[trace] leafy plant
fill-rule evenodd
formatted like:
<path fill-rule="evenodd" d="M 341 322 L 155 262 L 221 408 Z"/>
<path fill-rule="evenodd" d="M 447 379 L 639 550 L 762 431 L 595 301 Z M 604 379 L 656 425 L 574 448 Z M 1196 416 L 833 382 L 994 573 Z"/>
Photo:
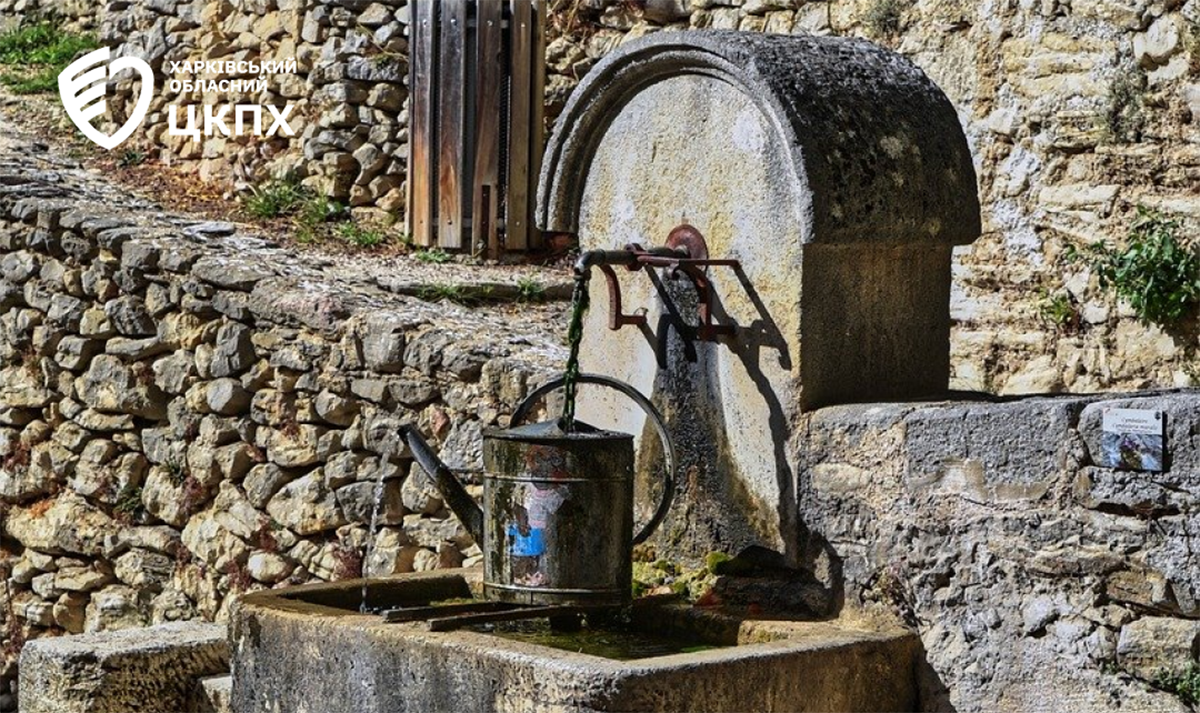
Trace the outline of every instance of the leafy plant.
<path fill-rule="evenodd" d="M 540 282 L 532 278 L 525 277 L 519 279 L 517 284 L 518 292 L 518 298 L 520 301 L 533 302 L 541 301 L 545 298 L 546 292 L 546 287 Z"/>
<path fill-rule="evenodd" d="M 1200 255 L 1176 237 L 1180 227 L 1179 222 L 1140 206 L 1125 247 L 1117 250 L 1100 241 L 1080 249 L 1068 248 L 1068 259 L 1085 261 L 1098 276 L 1102 287 L 1113 289 L 1118 297 L 1127 301 L 1141 320 L 1165 326 L 1173 325 L 1193 313 L 1200 298 Z"/>
<path fill-rule="evenodd" d="M 340 239 L 352 245 L 363 248 L 375 248 L 386 242 L 387 237 L 383 231 L 373 228 L 368 228 L 353 222 L 346 222 L 337 226 L 336 233 Z"/>
<path fill-rule="evenodd" d="M 309 196 L 304 188 L 292 176 L 271 180 L 259 186 L 253 186 L 243 200 L 246 211 L 255 218 L 270 219 L 292 214 Z"/>
<path fill-rule="evenodd" d="M 419 261 L 430 264 L 443 264 L 452 260 L 453 256 L 449 253 L 439 248 L 430 248 L 416 253 L 415 256 Z"/>
<path fill-rule="evenodd" d="M 465 303 L 468 299 L 466 292 L 460 285 L 449 283 L 435 283 L 421 288 L 419 295 L 422 299 L 429 301 L 450 301 L 460 303 Z"/>
<path fill-rule="evenodd" d="M 129 523 L 136 518 L 142 506 L 142 489 L 140 486 L 126 487 L 120 494 L 114 507 L 114 511 L 117 515 L 119 520 Z"/>
<path fill-rule="evenodd" d="M 1177 672 L 1161 671 L 1157 674 L 1153 682 L 1156 687 L 1176 695 L 1186 706 L 1196 706 L 1200 701 L 1200 664 L 1192 661 L 1185 670 Z"/>
<path fill-rule="evenodd" d="M 0 65 L 21 65 L 22 71 L 0 73 L 0 82 L 18 94 L 30 94 L 54 91 L 57 86 L 57 76 L 78 53 L 98 47 L 96 39 L 90 35 L 64 32 L 54 22 L 44 21 L 22 25 L 0 34 Z"/>
<path fill-rule="evenodd" d="M 1038 306 L 1039 316 L 1045 321 L 1066 332 L 1073 332 L 1079 329 L 1081 318 L 1078 308 L 1069 294 L 1065 293 L 1052 294 L 1043 289 Z"/>
<path fill-rule="evenodd" d="M 325 196 L 312 194 L 299 205 L 294 220 L 297 230 L 297 238 L 303 242 L 313 242 L 321 236 L 321 229 L 326 223 L 345 217 L 345 206 L 340 203 Z"/>

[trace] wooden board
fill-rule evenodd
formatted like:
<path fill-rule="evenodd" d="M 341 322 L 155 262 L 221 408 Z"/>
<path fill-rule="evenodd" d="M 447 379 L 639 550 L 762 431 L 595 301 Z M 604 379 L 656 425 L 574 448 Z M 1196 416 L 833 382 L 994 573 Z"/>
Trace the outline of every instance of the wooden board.
<path fill-rule="evenodd" d="M 545 93 L 546 67 L 545 24 L 547 20 L 548 4 L 547 0 L 533 0 L 533 29 L 532 54 L 529 65 L 532 71 L 531 80 L 531 115 L 528 133 L 529 169 L 528 207 L 527 211 L 528 245 L 530 249 L 544 249 L 543 235 L 534 223 L 538 186 L 540 178 L 545 139 Z"/>
<path fill-rule="evenodd" d="M 438 0 L 411 0 L 412 17 L 410 71 L 410 106 L 408 186 L 408 206 L 407 217 L 411 238 L 415 245 L 430 246 L 435 244 L 433 225 L 434 207 L 434 186 L 431 179 L 435 175 L 436 165 L 432 151 L 432 138 L 434 110 L 433 88 L 435 83 L 436 31 L 436 8 Z"/>
<path fill-rule="evenodd" d="M 437 0 L 440 7 L 438 47 L 437 136 L 438 175 L 437 194 L 437 233 L 439 246 L 448 249 L 458 249 L 464 247 L 465 215 L 463 202 L 465 177 L 463 171 L 465 156 L 465 138 L 466 72 L 467 0 Z"/>
<path fill-rule="evenodd" d="M 508 0 L 510 7 L 510 64 L 508 178 L 508 191 L 506 217 L 506 237 L 505 246 L 507 250 L 524 250 L 528 248 L 530 201 L 529 189 L 530 175 L 528 136 L 531 119 L 531 58 L 533 51 L 532 35 L 534 28 L 532 0 Z"/>
<path fill-rule="evenodd" d="M 475 122 L 473 201 L 472 217 L 473 249 L 477 252 L 484 250 L 491 259 L 498 259 L 502 250 L 498 225 L 501 184 L 500 179 L 500 157 L 502 94 L 505 73 L 503 63 L 503 0 L 477 0 L 476 20 L 476 70 L 477 86 Z"/>

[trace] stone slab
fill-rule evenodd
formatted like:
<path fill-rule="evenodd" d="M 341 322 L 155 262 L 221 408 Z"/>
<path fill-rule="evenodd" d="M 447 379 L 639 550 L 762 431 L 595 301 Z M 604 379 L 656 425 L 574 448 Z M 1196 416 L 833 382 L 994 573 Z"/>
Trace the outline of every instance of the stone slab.
<path fill-rule="evenodd" d="M 24 647 L 20 661 L 19 695 L 22 713 L 175 713 L 186 710 L 198 678 L 228 672 L 229 652 L 225 626 L 217 624 L 182 622 L 144 628 L 34 640 Z"/>
<path fill-rule="evenodd" d="M 730 632 L 739 644 L 695 653 L 621 661 L 508 640 L 472 631 L 432 633 L 420 624 L 384 624 L 379 616 L 357 614 L 360 583 L 347 582 L 250 594 L 243 598 L 234 614 L 231 631 L 234 644 L 233 709 L 239 713 L 282 710 L 297 711 L 355 710 L 359 713 L 397 713 L 405 711 L 734 711 L 757 710 L 822 711 L 912 710 L 916 703 L 916 670 L 918 651 L 915 637 L 907 632 L 874 630 L 844 622 L 734 621 L 687 606 L 661 616 L 702 617 L 708 626 Z M 439 587 L 451 595 L 477 574 L 462 570 L 398 577 L 372 586 L 391 587 L 389 602 L 396 606 L 409 597 L 417 601 Z"/>

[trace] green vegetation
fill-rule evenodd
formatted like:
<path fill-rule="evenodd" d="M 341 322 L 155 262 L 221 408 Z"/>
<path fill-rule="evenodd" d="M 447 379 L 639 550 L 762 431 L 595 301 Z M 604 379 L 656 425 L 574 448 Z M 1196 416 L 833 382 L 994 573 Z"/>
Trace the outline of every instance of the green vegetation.
<path fill-rule="evenodd" d="M 57 76 L 72 60 L 80 52 L 93 49 L 99 46 L 94 36 L 74 34 L 63 31 L 54 23 L 45 20 L 22 25 L 0 34 L 0 64 L 21 69 L 0 73 L 0 82 L 17 94 L 30 94 L 56 91 L 57 86 Z"/>
<path fill-rule="evenodd" d="M 870 36 L 877 38 L 893 38 L 902 31 L 902 14 L 905 3 L 901 0 L 874 0 L 862 19 Z"/>
<path fill-rule="evenodd" d="M 382 228 L 363 225 L 350 220 L 346 206 L 303 185 L 293 175 L 273 179 L 251 189 L 242 199 L 244 209 L 252 216 L 264 220 L 290 218 L 296 230 L 296 239 L 303 243 L 316 242 L 328 237 L 333 237 L 351 246 L 366 249 L 374 249 L 391 241 L 391 236 Z"/>
<path fill-rule="evenodd" d="M 249 194 L 243 197 L 243 204 L 247 212 L 254 217 L 264 219 L 271 219 L 290 215 L 298 211 L 302 204 L 313 196 L 306 188 L 305 190 L 293 176 L 271 179 L 263 185 L 251 187 Z"/>
<path fill-rule="evenodd" d="M 546 295 L 546 287 L 540 282 L 532 278 L 524 277 L 519 279 L 517 284 L 518 294 L 518 300 L 525 302 L 538 302 L 544 300 Z"/>
<path fill-rule="evenodd" d="M 431 264 L 443 264 L 451 261 L 454 256 L 439 248 L 430 248 L 416 253 L 415 256 L 419 261 Z"/>
<path fill-rule="evenodd" d="M 1069 294 L 1062 292 L 1053 294 L 1043 289 L 1038 306 L 1039 316 L 1045 321 L 1066 332 L 1073 332 L 1079 329 L 1081 318 L 1078 308 Z"/>
<path fill-rule="evenodd" d="M 1068 259 L 1084 261 L 1097 275 L 1102 287 L 1112 290 L 1119 298 L 1128 302 L 1142 321 L 1163 326 L 1171 326 L 1192 315 L 1200 299 L 1200 253 L 1177 238 L 1180 227 L 1178 220 L 1166 218 L 1157 212 L 1140 206 L 1124 249 L 1114 249 L 1099 241 L 1082 249 L 1068 248 Z"/>
<path fill-rule="evenodd" d="M 449 283 L 436 283 L 422 287 L 419 296 L 422 300 L 438 302 L 443 301 L 449 301 L 461 304 L 467 304 L 472 301 L 467 291 L 460 285 Z"/>
<path fill-rule="evenodd" d="M 335 233 L 340 239 L 349 244 L 363 248 L 374 248 L 383 244 L 387 238 L 383 231 L 377 229 L 365 227 L 353 222 L 344 222 L 336 226 Z"/>
<path fill-rule="evenodd" d="M 1143 96 L 1145 81 L 1145 76 L 1133 65 L 1120 69 L 1113 79 L 1109 91 L 1109 101 L 1105 116 L 1105 130 L 1110 142 L 1123 143 L 1137 142 L 1145 129 L 1146 117 Z"/>
<path fill-rule="evenodd" d="M 1156 677 L 1153 683 L 1156 687 L 1176 695 L 1185 705 L 1195 707 L 1200 701 L 1200 664 L 1191 661 L 1187 669 L 1181 672 L 1175 672 L 1161 671 Z"/>
<path fill-rule="evenodd" d="M 129 167 L 141 165 L 145 162 L 148 157 L 147 152 L 135 148 L 131 148 L 124 151 L 119 158 L 119 165 L 122 167 Z"/>
<path fill-rule="evenodd" d="M 129 521 L 135 518 L 142 506 L 142 489 L 139 485 L 135 487 L 127 487 L 120 493 L 114 506 L 114 512 L 122 519 Z"/>

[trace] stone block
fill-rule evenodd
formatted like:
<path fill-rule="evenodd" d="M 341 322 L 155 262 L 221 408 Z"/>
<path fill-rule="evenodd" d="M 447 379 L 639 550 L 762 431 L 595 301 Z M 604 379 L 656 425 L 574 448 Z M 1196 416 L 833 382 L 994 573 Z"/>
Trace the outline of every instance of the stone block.
<path fill-rule="evenodd" d="M 1127 672 L 1144 680 L 1151 681 L 1164 674 L 1180 674 L 1195 664 L 1200 653 L 1200 621 L 1162 617 L 1146 617 L 1127 624 L 1121 629 L 1117 651 L 1119 665 Z"/>
<path fill-rule="evenodd" d="M 22 713 L 123 713 L 136 710 L 174 711 L 185 710 L 198 678 L 226 673 L 229 662 L 229 649 L 224 626 L 204 623 L 173 623 L 159 626 L 121 631 L 41 639 L 27 643 L 21 655 L 20 699 Z"/>

